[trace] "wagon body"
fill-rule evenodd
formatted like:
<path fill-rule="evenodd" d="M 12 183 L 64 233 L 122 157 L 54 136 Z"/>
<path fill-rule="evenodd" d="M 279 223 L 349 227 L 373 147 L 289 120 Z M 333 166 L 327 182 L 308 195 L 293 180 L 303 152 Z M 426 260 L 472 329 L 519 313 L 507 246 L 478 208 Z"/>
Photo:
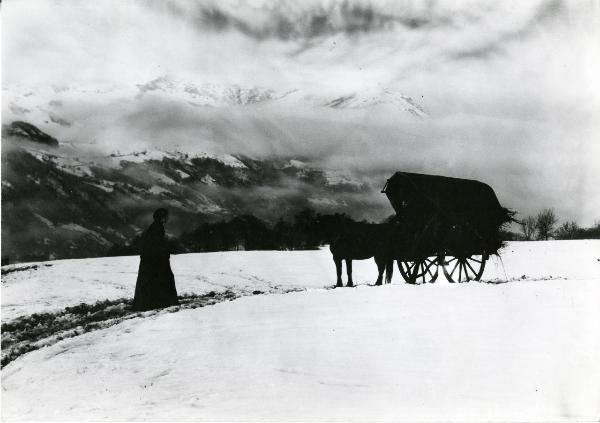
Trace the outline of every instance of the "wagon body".
<path fill-rule="evenodd" d="M 382 191 L 388 198 L 397 215 L 396 226 L 393 231 L 392 240 L 395 258 L 405 262 L 414 262 L 431 257 L 437 257 L 436 261 L 442 261 L 444 256 L 463 258 L 478 255 L 483 263 L 490 254 L 496 254 L 502 245 L 499 228 L 510 220 L 510 212 L 500 204 L 492 188 L 487 184 L 473 180 L 404 172 L 396 172 L 387 182 Z"/>
<path fill-rule="evenodd" d="M 497 226 L 503 219 L 504 210 L 500 205 L 494 192 L 490 186 L 478 181 L 440 176 L 401 172 L 397 172 L 388 181 L 383 191 L 387 196 L 398 216 L 404 216 L 415 218 L 420 216 L 424 219 L 432 215 L 437 215 L 453 222 L 469 222 L 478 226 Z"/>

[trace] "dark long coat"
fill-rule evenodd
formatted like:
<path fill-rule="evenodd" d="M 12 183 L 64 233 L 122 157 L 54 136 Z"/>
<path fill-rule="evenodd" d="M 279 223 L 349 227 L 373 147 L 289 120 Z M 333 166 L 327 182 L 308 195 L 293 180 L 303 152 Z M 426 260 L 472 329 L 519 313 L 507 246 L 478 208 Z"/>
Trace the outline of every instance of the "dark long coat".
<path fill-rule="evenodd" d="M 142 236 L 140 262 L 133 304 L 133 309 L 141 311 L 171 306 L 179 304 L 175 284 L 174 276 L 171 269 L 169 260 L 170 254 L 166 238 L 163 224 L 155 220 Z"/>

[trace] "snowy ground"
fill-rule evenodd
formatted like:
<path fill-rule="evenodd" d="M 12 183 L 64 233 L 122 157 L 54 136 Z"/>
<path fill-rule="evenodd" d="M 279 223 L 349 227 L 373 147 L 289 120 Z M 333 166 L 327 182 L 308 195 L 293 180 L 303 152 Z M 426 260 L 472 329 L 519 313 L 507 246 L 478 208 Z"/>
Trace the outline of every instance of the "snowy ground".
<path fill-rule="evenodd" d="M 193 419 L 198 420 L 296 420 L 545 421 L 576 420 L 597 421 L 600 417 L 600 241 L 511 242 L 500 259 L 489 262 L 483 277 L 485 283 L 448 284 L 441 276 L 437 283 L 420 287 L 403 284 L 397 271 L 392 285 L 371 288 L 377 270 L 372 260 L 354 263 L 355 289 L 323 290 L 335 282 L 334 268 L 328 250 L 299 252 L 232 252 L 173 256 L 171 260 L 180 294 L 233 291 L 241 294 L 307 288 L 306 292 L 250 296 L 206 307 L 134 317 L 109 328 L 86 333 L 21 356 L 2 370 L 2 419 L 11 420 Z M 38 312 L 57 312 L 67 306 L 133 296 L 138 257 L 54 261 L 51 265 L 10 272 L 15 266 L 2 268 L 2 323 Z"/>

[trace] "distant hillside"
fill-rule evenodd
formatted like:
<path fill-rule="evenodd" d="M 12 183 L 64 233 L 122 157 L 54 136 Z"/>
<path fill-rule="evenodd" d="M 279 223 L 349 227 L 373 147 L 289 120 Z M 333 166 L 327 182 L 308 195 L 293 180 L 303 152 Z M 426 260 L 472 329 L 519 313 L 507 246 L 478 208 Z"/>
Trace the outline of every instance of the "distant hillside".
<path fill-rule="evenodd" d="M 58 147 L 59 145 L 58 141 L 53 137 L 40 130 L 40 129 L 29 123 L 20 121 L 14 121 L 9 125 L 3 126 L 2 131 L 3 136 L 20 139 L 34 143 L 39 143 L 51 147 Z"/>
<path fill-rule="evenodd" d="M 130 154 L 114 153 L 108 156 L 84 157 L 82 152 L 63 144 L 58 148 L 24 139 L 7 131 L 3 135 L 2 164 L 2 256 L 12 262 L 62 258 L 90 257 L 104 255 L 113 244 L 123 244 L 137 235 L 150 223 L 152 211 L 158 207 L 168 207 L 173 215 L 167 229 L 177 236 L 205 222 L 212 222 L 250 213 L 271 224 L 279 217 L 290 216 L 308 207 L 323 212 L 344 212 L 360 219 L 375 207 L 366 200 L 373 188 L 342 173 L 316 169 L 297 159 L 256 160 L 241 156 L 226 156 L 190 155 L 179 152 L 146 151 Z"/>

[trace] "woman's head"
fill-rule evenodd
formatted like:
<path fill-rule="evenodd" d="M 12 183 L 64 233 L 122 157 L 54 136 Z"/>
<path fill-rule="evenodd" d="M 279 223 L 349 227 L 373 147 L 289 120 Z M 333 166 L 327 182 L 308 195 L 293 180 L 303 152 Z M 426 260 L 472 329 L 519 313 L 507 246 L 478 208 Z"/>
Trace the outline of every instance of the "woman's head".
<path fill-rule="evenodd" d="M 159 208 L 154 211 L 153 216 L 154 221 L 157 221 L 163 223 L 167 221 L 169 213 L 167 209 L 163 208 Z"/>

